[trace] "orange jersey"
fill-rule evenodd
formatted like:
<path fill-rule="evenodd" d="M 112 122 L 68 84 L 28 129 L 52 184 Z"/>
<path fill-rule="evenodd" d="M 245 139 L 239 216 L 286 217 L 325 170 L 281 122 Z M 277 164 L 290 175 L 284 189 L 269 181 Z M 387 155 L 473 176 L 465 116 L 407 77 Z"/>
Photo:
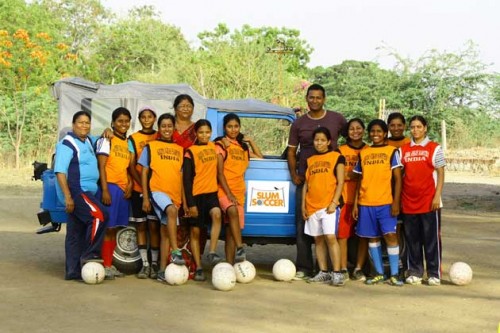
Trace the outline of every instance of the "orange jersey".
<path fill-rule="evenodd" d="M 205 145 L 193 145 L 186 150 L 185 158 L 193 159 L 194 171 L 193 190 L 192 192 L 193 196 L 201 194 L 217 192 L 218 191 L 217 176 L 217 156 L 214 142 L 209 142 Z"/>
<path fill-rule="evenodd" d="M 353 172 L 362 174 L 361 184 L 358 201 L 359 205 L 370 206 L 378 206 L 392 204 L 393 200 L 392 193 L 392 169 L 402 166 L 401 165 L 397 148 L 387 145 L 380 146 L 370 146 L 360 151 L 360 158 Z"/>
<path fill-rule="evenodd" d="M 359 159 L 359 152 L 367 147 L 367 145 L 363 143 L 363 145 L 359 148 L 352 147 L 348 144 L 340 145 L 339 150 L 345 158 L 345 170 L 344 187 L 342 192 L 342 196 L 344 203 L 350 204 L 354 204 L 355 188 L 356 190 L 357 179 L 352 180 L 349 176 L 352 172 Z"/>
<path fill-rule="evenodd" d="M 326 153 L 313 155 L 307 159 L 307 169 L 305 175 L 307 183 L 307 192 L 305 196 L 306 211 L 310 215 L 319 210 L 326 208 L 332 202 L 337 185 L 336 168 L 339 163 L 344 164 L 346 159 L 337 151 L 331 151 Z"/>
<path fill-rule="evenodd" d="M 134 149 L 135 157 L 136 162 L 137 162 L 142 153 L 143 149 L 148 142 L 155 140 L 157 136 L 157 132 L 153 131 L 152 133 L 145 133 L 141 130 L 129 136 L 129 141 L 131 142 Z M 141 185 L 134 180 L 133 190 L 137 192 L 142 193 L 142 189 Z M 136 170 L 140 176 L 142 171 L 142 167 L 140 164 L 136 164 Z"/>
<path fill-rule="evenodd" d="M 411 141 L 411 139 L 409 137 L 395 138 L 392 137 L 387 139 L 387 144 L 394 147 L 399 148 L 403 146 L 404 144 L 412 142 Z"/>
<path fill-rule="evenodd" d="M 225 149 L 220 145 L 216 143 L 216 153 L 222 155 L 224 162 L 224 173 L 228 186 L 233 194 L 235 195 L 239 203 L 243 205 L 245 198 L 245 194 L 246 188 L 244 178 L 245 171 L 247 170 L 249 163 L 249 150 L 245 151 L 237 141 L 229 141 L 231 142 L 230 146 Z M 221 186 L 219 184 L 218 196 L 222 197 L 227 195 Z"/>
<path fill-rule="evenodd" d="M 145 167 L 149 167 L 149 190 L 152 192 L 162 192 L 167 194 L 173 202 L 175 206 L 179 207 L 182 201 L 182 172 L 183 156 L 184 152 L 182 147 L 176 144 L 158 140 L 154 140 L 147 144 L 143 153 L 145 157 L 141 157 L 140 163 Z M 144 161 L 146 157 L 148 161 Z"/>
<path fill-rule="evenodd" d="M 118 185 L 123 190 L 125 191 L 128 183 L 128 171 L 127 171 L 131 158 L 131 153 L 129 150 L 129 146 L 128 141 L 115 135 L 112 139 L 106 139 L 102 138 L 97 141 L 96 155 L 105 155 L 108 157 L 105 165 L 106 177 L 106 181 Z"/>

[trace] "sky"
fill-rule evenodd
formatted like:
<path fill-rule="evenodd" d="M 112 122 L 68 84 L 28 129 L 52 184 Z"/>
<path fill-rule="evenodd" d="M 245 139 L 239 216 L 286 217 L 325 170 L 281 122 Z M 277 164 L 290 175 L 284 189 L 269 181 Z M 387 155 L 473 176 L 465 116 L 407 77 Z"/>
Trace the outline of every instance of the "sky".
<path fill-rule="evenodd" d="M 395 50 L 403 56 L 417 59 L 431 49 L 452 52 L 464 49 L 466 41 L 471 40 L 477 45 L 480 60 L 486 64 L 491 64 L 490 71 L 500 72 L 500 0 L 318 0 L 314 1 L 284 0 L 185 0 L 181 1 L 163 0 L 102 0 L 103 5 L 119 15 L 125 15 L 132 6 L 152 5 L 159 11 L 163 22 L 177 26 L 192 45 L 196 45 L 198 32 L 214 30 L 218 23 L 226 23 L 231 30 L 240 28 L 245 24 L 255 27 L 271 26 L 292 28 L 301 31 L 301 37 L 314 48 L 308 67 L 321 66 L 327 67 L 340 63 L 344 60 L 375 61 L 385 68 L 394 67 L 394 60 L 379 48 L 385 45 Z"/>

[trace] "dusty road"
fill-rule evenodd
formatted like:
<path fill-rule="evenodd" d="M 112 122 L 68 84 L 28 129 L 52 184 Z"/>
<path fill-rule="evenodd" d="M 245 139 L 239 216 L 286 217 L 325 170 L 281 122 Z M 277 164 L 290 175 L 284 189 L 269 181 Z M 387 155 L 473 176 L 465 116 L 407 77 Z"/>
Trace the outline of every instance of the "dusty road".
<path fill-rule="evenodd" d="M 450 284 L 446 273 L 441 287 L 416 286 L 392 287 L 387 285 L 369 286 L 350 281 L 343 289 L 324 285 L 310 285 L 302 281 L 287 283 L 273 281 L 270 271 L 273 263 L 280 258 L 295 258 L 294 246 L 255 246 L 248 249 L 248 257 L 258 268 L 258 275 L 252 284 L 238 286 L 231 292 L 214 291 L 209 282 L 199 283 L 191 281 L 181 287 L 172 287 L 150 280 L 139 280 L 132 276 L 94 286 L 63 280 L 64 258 L 64 231 L 40 236 L 33 233 L 38 226 L 35 215 L 40 201 L 40 190 L 31 188 L 1 187 L 0 195 L 0 332 L 151 332 L 413 332 L 496 332 L 500 319 L 500 185 L 446 184 L 444 200 L 448 208 L 443 211 L 443 268 L 445 273 L 454 261 L 467 261 L 474 269 L 474 280 L 470 286 L 458 287 Z"/>

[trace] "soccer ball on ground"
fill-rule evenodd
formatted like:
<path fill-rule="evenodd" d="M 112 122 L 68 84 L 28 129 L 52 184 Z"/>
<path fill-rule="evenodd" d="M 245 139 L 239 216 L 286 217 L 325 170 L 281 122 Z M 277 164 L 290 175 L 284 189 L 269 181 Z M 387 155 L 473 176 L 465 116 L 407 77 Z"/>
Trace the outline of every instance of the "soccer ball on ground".
<path fill-rule="evenodd" d="M 236 278 L 237 282 L 242 283 L 250 283 L 254 279 L 256 275 L 256 271 L 255 267 L 251 262 L 247 261 L 237 263 L 233 265 L 236 276 Z"/>
<path fill-rule="evenodd" d="M 84 282 L 88 284 L 98 284 L 102 282 L 104 280 L 105 276 L 105 270 L 102 264 L 97 262 L 88 262 L 83 265 L 81 272 L 81 275 Z"/>
<path fill-rule="evenodd" d="M 234 269 L 232 265 L 228 263 L 220 263 L 213 267 L 212 274 L 212 283 L 215 289 L 222 291 L 230 291 L 235 287 L 236 283 L 236 274 Z"/>
<path fill-rule="evenodd" d="M 173 285 L 181 285 L 187 282 L 189 276 L 189 272 L 187 267 L 184 265 L 179 265 L 172 263 L 166 267 L 165 272 L 165 279 L 168 284 Z"/>
<path fill-rule="evenodd" d="M 470 283 L 472 279 L 473 275 L 473 272 L 471 268 L 467 263 L 461 262 L 456 262 L 451 265 L 451 266 L 449 270 L 449 276 L 452 283 L 456 285 L 466 285 Z"/>
<path fill-rule="evenodd" d="M 276 261 L 274 265 L 272 270 L 274 278 L 279 281 L 291 281 L 295 276 L 296 272 L 296 268 L 294 264 L 291 260 L 287 259 L 278 259 L 280 260 Z"/>

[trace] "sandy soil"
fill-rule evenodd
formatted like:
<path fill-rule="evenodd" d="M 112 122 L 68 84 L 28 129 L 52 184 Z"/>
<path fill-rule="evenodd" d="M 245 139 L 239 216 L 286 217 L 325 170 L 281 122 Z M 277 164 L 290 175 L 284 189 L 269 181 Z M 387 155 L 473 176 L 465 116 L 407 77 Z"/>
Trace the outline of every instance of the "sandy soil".
<path fill-rule="evenodd" d="M 295 258 L 294 246 L 279 245 L 255 246 L 248 249 L 248 258 L 258 267 L 258 277 L 249 285 L 238 284 L 232 292 L 215 291 L 209 282 L 199 283 L 191 281 L 182 286 L 172 287 L 150 280 L 139 280 L 131 276 L 94 286 L 63 280 L 64 260 L 64 232 L 41 235 L 33 233 L 39 227 L 36 218 L 40 200 L 40 187 L 36 185 L 26 187 L 0 185 L 0 332 L 90 332 L 94 331 L 117 332 L 181 331 L 188 332 L 473 332 L 496 332 L 500 319 L 500 182 L 490 179 L 483 184 L 465 184 L 464 177 L 460 176 L 461 183 L 446 183 L 443 200 L 446 207 L 443 211 L 443 269 L 445 273 L 454 261 L 466 261 L 474 269 L 474 280 L 469 286 L 461 287 L 450 284 L 446 273 L 441 287 L 416 286 L 392 287 L 387 285 L 369 286 L 350 281 L 343 289 L 324 285 L 311 285 L 299 280 L 289 283 L 273 281 L 271 271 L 272 264 L 279 258 Z"/>

